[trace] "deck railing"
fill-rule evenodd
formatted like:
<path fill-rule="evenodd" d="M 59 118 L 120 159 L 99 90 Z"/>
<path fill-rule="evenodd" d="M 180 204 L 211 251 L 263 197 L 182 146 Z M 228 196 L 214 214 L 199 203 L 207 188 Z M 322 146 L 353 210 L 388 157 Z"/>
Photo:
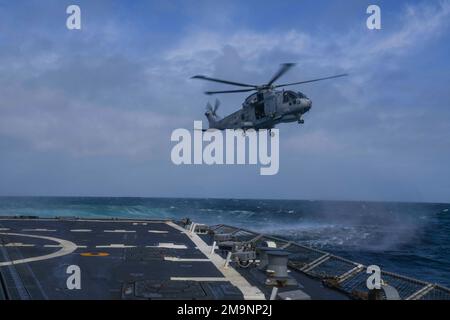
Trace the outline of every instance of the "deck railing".
<path fill-rule="evenodd" d="M 366 272 L 367 266 L 349 260 L 323 251 L 273 236 L 260 234 L 246 229 L 221 224 L 210 227 L 212 231 L 217 234 L 231 234 L 235 237 L 236 241 L 249 242 L 254 242 L 256 246 L 268 241 L 274 242 L 278 248 L 282 248 L 291 253 L 289 257 L 289 267 L 305 274 L 311 277 L 321 279 L 325 285 L 332 287 L 346 293 L 351 297 L 357 299 L 367 299 L 369 294 L 369 290 L 366 285 L 366 281 L 369 275 Z M 408 300 L 450 300 L 450 289 L 439 285 L 430 283 L 394 273 L 385 271 L 381 271 L 381 278 L 383 282 L 396 289 L 401 299 Z"/>

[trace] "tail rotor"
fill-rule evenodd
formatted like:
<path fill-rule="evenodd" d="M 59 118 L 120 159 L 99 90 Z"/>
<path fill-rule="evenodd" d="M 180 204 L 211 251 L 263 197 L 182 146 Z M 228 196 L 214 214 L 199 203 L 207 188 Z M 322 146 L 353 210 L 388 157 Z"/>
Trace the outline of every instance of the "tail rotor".
<path fill-rule="evenodd" d="M 209 101 L 207 104 L 206 109 L 206 113 L 212 115 L 214 118 L 218 118 L 217 111 L 218 110 L 220 105 L 220 101 L 217 99 L 215 101 L 214 108 Z"/>

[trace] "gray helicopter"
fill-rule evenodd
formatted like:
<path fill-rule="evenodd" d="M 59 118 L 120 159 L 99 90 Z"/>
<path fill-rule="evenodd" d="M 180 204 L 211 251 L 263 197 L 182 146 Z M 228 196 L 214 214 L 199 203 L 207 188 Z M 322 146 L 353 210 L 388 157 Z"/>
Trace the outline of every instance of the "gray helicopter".
<path fill-rule="evenodd" d="M 236 93 L 256 91 L 246 98 L 241 109 L 221 119 L 217 114 L 220 103 L 216 98 L 214 107 L 208 102 L 205 115 L 208 120 L 210 129 L 241 129 L 245 130 L 252 129 L 272 129 L 278 124 L 283 123 L 298 122 L 300 125 L 304 123 L 303 115 L 310 110 L 312 106 L 312 102 L 306 95 L 301 92 L 295 92 L 291 90 L 275 90 L 278 88 L 314 82 L 347 76 L 347 74 L 342 74 L 310 80 L 278 85 L 273 84 L 296 64 L 293 63 L 284 63 L 274 75 L 268 83 L 263 85 L 254 85 L 224 80 L 209 77 L 202 75 L 193 76 L 192 79 L 197 79 L 210 81 L 247 88 L 245 89 L 218 91 L 206 91 L 205 94 L 209 95 L 229 93 Z"/>

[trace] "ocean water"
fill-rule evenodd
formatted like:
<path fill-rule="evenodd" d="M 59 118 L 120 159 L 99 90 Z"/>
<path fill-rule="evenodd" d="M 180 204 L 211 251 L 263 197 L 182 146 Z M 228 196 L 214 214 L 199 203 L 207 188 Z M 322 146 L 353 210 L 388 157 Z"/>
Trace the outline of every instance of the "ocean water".
<path fill-rule="evenodd" d="M 367 265 L 372 264 L 378 265 L 384 270 L 398 273 L 450 287 L 450 204 L 396 203 L 269 200 L 149 198 L 87 198 L 83 197 L 63 198 L 41 197 L 22 198 L 14 197 L 0 197 L 0 215 L 32 215 L 48 217 L 59 216 L 148 218 L 168 218 L 179 219 L 188 217 L 195 221 L 210 224 L 229 224 L 277 236 L 331 252 L 344 257 Z"/>

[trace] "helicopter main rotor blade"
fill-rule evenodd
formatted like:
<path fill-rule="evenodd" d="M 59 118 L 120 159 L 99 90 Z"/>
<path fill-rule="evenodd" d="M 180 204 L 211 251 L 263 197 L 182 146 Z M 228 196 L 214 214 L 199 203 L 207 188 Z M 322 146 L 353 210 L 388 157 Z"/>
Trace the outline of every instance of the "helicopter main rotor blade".
<path fill-rule="evenodd" d="M 254 91 L 257 89 L 243 89 L 239 90 L 235 90 L 217 91 L 206 91 L 205 94 L 210 95 L 216 94 L 229 93 L 234 93 L 247 92 Z"/>
<path fill-rule="evenodd" d="M 277 80 L 282 76 L 290 69 L 296 65 L 293 63 L 283 63 L 278 71 L 267 84 L 269 86 L 270 86 Z"/>
<path fill-rule="evenodd" d="M 348 74 L 340 74 L 338 75 L 327 77 L 310 80 L 298 82 L 285 84 L 277 85 L 276 84 L 275 88 L 284 87 L 288 86 L 301 84 L 315 82 L 324 80 L 337 78 L 341 77 L 348 76 Z"/>
<path fill-rule="evenodd" d="M 209 77 L 202 75 L 197 75 L 190 78 L 193 79 L 197 79 L 210 81 L 222 83 L 232 85 L 244 87 L 251 87 L 255 88 L 258 86 L 242 83 L 241 83 L 230 81 L 219 79 Z"/>

